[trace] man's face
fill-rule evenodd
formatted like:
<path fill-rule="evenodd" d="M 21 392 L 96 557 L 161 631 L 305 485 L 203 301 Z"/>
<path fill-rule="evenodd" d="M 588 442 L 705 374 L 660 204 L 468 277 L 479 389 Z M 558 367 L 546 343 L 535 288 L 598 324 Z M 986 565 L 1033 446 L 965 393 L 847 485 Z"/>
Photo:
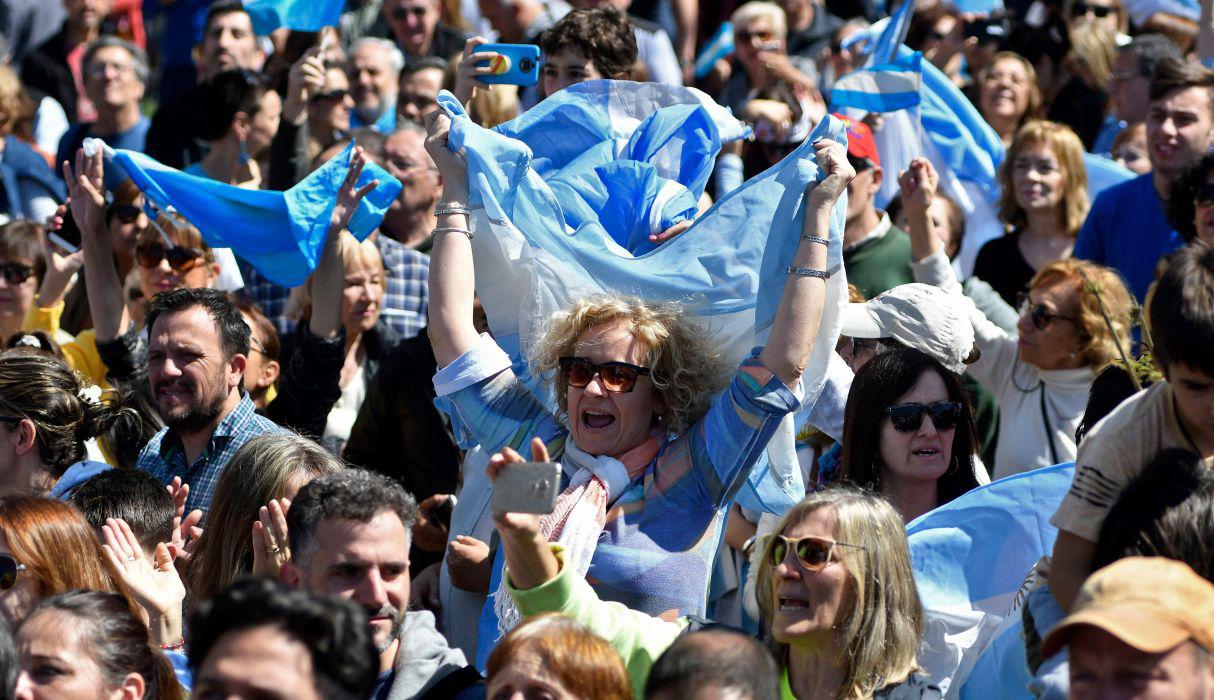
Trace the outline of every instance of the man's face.
<path fill-rule="evenodd" d="M 285 700 L 290 699 L 321 700 L 321 695 L 316 686 L 310 652 L 304 644 L 271 625 L 225 633 L 216 641 L 203 661 L 194 680 L 193 693 L 196 698 L 234 698 L 253 700 Z"/>
<path fill-rule="evenodd" d="M 111 12 L 111 0 L 64 0 L 64 6 L 68 15 L 68 22 L 72 27 L 82 30 L 94 30 L 99 27 L 103 19 Z"/>
<path fill-rule="evenodd" d="M 523 35 L 526 28 L 520 24 L 513 0 L 478 0 L 479 7 L 482 15 L 498 33 L 500 42 L 513 43 L 518 43 L 528 39 Z"/>
<path fill-rule="evenodd" d="M 1195 437 L 1200 445 L 1207 445 L 1214 441 L 1214 378 L 1197 369 L 1184 364 L 1173 364 L 1166 368 L 1166 377 L 1175 398 L 1177 411 L 1186 431 Z"/>
<path fill-rule="evenodd" d="M 326 519 L 317 524 L 312 556 L 296 565 L 300 575 L 300 586 L 312 593 L 335 596 L 354 601 L 367 611 L 376 647 L 382 654 L 397 640 L 408 607 L 410 583 L 409 568 L 409 533 L 396 513 L 383 511 L 366 523 L 343 519 Z"/>
<path fill-rule="evenodd" d="M 207 27 L 200 50 L 202 64 L 201 68 L 204 79 L 210 79 L 219 73 L 237 68 L 255 70 L 260 69 L 263 57 L 255 37 L 250 19 L 247 13 L 240 11 L 232 11 L 215 16 Z"/>
<path fill-rule="evenodd" d="M 382 8 L 383 16 L 390 27 L 399 47 L 409 55 L 422 55 L 429 49 L 440 14 L 438 0 L 386 0 Z"/>
<path fill-rule="evenodd" d="M 400 120 L 411 121 L 424 127 L 424 116 L 438 108 L 436 98 L 441 89 L 444 75 L 442 69 L 436 68 L 424 68 L 402 75 L 397 107 Z"/>
<path fill-rule="evenodd" d="M 348 72 L 355 109 L 365 122 L 374 122 L 388 106 L 396 100 L 398 85 L 397 77 L 392 70 L 388 52 L 383 48 L 372 45 L 364 45 L 350 55 Z"/>
<path fill-rule="evenodd" d="M 225 358 L 216 326 L 208 312 L 201 307 L 197 306 L 158 317 L 149 334 L 148 369 L 150 385 L 160 413 L 168 426 L 179 432 L 192 432 L 212 426 L 221 415 L 232 390 L 240 385 L 246 361 L 244 354 Z"/>
<path fill-rule="evenodd" d="M 1069 644 L 1070 696 L 1072 700 L 1100 699 L 1105 700 L 1208 700 L 1214 696 L 1214 677 L 1209 663 L 1201 663 L 1200 651 L 1193 642 L 1187 642 L 1165 653 L 1149 654 L 1130 647 L 1109 633 L 1085 624 L 1074 631 Z"/>
<path fill-rule="evenodd" d="M 572 48 L 566 48 L 556 53 L 546 57 L 542 71 L 545 95 L 550 96 L 567 87 L 586 81 L 607 78 L 612 76 L 605 76 L 599 72 L 594 63 L 579 50 Z"/>
<path fill-rule="evenodd" d="M 395 202 L 391 205 L 389 213 L 393 216 L 412 217 L 422 211 L 433 207 L 441 193 L 441 182 L 432 160 L 424 148 L 424 136 L 410 131 L 397 131 L 385 139 L 383 167 L 401 182 L 403 187 Z M 388 221 L 388 227 L 392 228 L 393 222 Z"/>
<path fill-rule="evenodd" d="M 1214 139 L 1214 108 L 1209 90 L 1200 86 L 1175 90 L 1158 100 L 1150 102 L 1146 119 L 1147 139 L 1153 169 L 1167 177 L 1174 177 L 1208 151 Z"/>
<path fill-rule="evenodd" d="M 873 199 L 881 184 L 883 172 L 878 166 L 864 166 L 856 169 L 857 173 L 847 187 L 848 198 L 847 203 L 846 220 L 850 222 L 866 214 L 866 212 L 873 208 Z"/>
<path fill-rule="evenodd" d="M 118 46 L 109 46 L 97 50 L 92 56 L 92 60 L 85 68 L 85 91 L 90 100 L 101 110 L 113 110 L 130 105 L 137 104 L 144 94 L 144 86 L 137 76 L 133 66 L 133 58 L 127 50 Z"/>
<path fill-rule="evenodd" d="M 1150 77 L 1141 75 L 1136 55 L 1131 49 L 1126 48 L 1119 51 L 1116 56 L 1113 73 L 1111 77 L 1110 91 L 1114 106 L 1114 112 L 1118 119 L 1131 123 L 1145 120 L 1149 97 Z"/>

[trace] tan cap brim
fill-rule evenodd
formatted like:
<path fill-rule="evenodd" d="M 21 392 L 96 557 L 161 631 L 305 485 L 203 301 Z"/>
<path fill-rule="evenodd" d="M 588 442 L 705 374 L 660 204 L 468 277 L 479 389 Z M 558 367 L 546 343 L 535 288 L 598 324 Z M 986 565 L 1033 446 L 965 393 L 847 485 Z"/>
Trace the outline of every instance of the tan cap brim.
<path fill-rule="evenodd" d="M 1042 652 L 1046 657 L 1053 656 L 1067 643 L 1074 628 L 1080 625 L 1089 625 L 1105 631 L 1131 647 L 1147 653 L 1161 653 L 1172 649 L 1191 638 L 1192 634 L 1183 627 L 1175 623 L 1162 613 L 1145 609 L 1121 605 L 1117 606 L 1090 606 L 1066 618 L 1048 634 L 1042 645 Z"/>

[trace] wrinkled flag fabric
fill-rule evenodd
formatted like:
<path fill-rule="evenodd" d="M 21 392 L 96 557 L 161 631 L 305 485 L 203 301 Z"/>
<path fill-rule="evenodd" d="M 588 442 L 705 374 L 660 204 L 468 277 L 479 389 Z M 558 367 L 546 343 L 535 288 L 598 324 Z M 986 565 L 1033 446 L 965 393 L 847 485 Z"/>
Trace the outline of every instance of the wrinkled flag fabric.
<path fill-rule="evenodd" d="M 345 4 L 344 0 L 246 0 L 243 4 L 244 9 L 248 12 L 256 35 L 263 36 L 281 28 L 297 31 L 316 32 L 327 26 L 337 26 Z"/>

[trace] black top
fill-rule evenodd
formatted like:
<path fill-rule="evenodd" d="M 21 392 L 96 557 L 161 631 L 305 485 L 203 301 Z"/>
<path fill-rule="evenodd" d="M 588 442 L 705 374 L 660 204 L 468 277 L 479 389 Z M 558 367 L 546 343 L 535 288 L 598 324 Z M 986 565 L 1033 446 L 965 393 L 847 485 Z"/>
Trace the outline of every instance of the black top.
<path fill-rule="evenodd" d="M 66 38 L 66 22 L 64 28 L 26 56 L 21 67 L 21 79 L 24 84 L 42 91 L 60 103 L 71 123 L 77 123 L 77 101 L 76 86 L 67 61 Z"/>
<path fill-rule="evenodd" d="M 982 246 L 975 260 L 973 275 L 988 283 L 1009 305 L 1015 306 L 1018 293 L 1026 290 L 1029 282 L 1036 272 L 1023 256 L 1018 245 L 1020 234 L 1018 230 L 998 238 L 992 239 Z"/>
<path fill-rule="evenodd" d="M 145 140 L 144 153 L 167 166 L 182 169 L 201 159 L 205 152 L 203 143 L 198 139 L 199 127 L 199 117 L 203 112 L 206 91 L 204 85 L 195 85 L 161 106 L 154 115 Z"/>

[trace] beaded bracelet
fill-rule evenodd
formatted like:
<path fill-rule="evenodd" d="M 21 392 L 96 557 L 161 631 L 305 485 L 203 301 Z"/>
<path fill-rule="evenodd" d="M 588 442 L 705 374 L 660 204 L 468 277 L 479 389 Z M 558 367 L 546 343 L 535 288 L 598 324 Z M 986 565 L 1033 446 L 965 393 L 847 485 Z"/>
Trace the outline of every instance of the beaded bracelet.
<path fill-rule="evenodd" d="M 162 650 L 169 651 L 180 651 L 184 649 L 186 645 L 184 638 L 175 643 L 169 644 L 161 644 L 160 647 Z"/>
<path fill-rule="evenodd" d="M 800 238 L 803 240 L 824 245 L 829 245 L 829 239 L 811 235 L 804 235 Z"/>
<path fill-rule="evenodd" d="M 787 273 L 803 276 L 820 278 L 825 280 L 831 278 L 831 272 L 809 268 L 790 266 L 787 269 Z"/>

